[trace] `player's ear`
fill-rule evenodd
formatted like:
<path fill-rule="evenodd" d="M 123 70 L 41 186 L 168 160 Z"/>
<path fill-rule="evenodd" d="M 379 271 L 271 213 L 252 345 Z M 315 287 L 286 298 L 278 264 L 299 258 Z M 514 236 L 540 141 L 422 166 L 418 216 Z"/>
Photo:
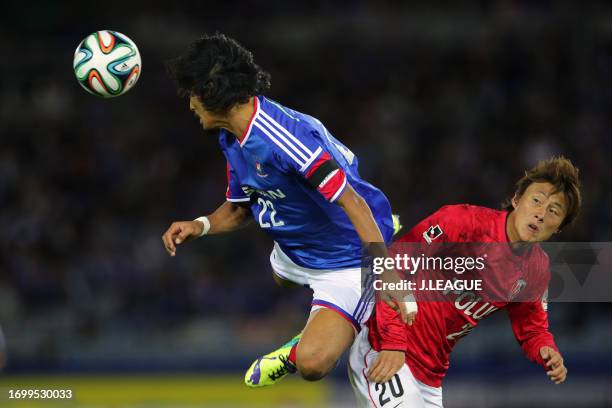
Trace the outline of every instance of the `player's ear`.
<path fill-rule="evenodd" d="M 520 197 L 516 196 L 518 195 L 516 194 L 515 193 L 511 200 L 511 203 L 513 207 L 513 209 L 515 209 L 517 208 Z"/>

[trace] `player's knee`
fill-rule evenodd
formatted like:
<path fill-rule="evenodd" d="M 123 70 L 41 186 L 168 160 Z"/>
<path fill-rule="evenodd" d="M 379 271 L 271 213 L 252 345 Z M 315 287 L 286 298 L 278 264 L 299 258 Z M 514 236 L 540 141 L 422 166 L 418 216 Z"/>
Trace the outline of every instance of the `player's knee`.
<path fill-rule="evenodd" d="M 331 356 L 326 356 L 325 353 L 309 353 L 306 355 L 298 355 L 297 362 L 298 370 L 303 378 L 308 381 L 317 381 L 325 377 L 333 368 L 336 362 Z"/>
<path fill-rule="evenodd" d="M 317 381 L 325 377 L 329 371 L 322 362 L 315 361 L 311 360 L 307 360 L 302 363 L 298 363 L 298 369 L 301 375 L 305 380 L 310 381 Z"/>

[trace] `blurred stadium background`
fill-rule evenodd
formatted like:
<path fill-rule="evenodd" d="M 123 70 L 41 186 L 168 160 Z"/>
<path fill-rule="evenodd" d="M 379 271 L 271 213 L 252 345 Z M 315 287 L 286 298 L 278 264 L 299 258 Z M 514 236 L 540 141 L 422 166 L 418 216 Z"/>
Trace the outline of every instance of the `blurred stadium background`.
<path fill-rule="evenodd" d="M 344 407 L 354 406 L 343 363 L 327 380 L 315 384 L 289 379 L 270 390 L 249 391 L 241 385 L 243 371 L 253 358 L 290 338 L 304 324 L 310 296 L 307 290 L 282 290 L 272 283 L 268 258 L 272 242 L 254 226 L 233 235 L 208 238 L 183 246 L 174 260 L 165 255 L 160 238 L 171 220 L 191 218 L 209 212 L 224 200 L 225 164 L 214 137 L 203 133 L 164 71 L 163 61 L 179 54 L 197 36 L 218 30 L 234 37 L 253 51 L 258 63 L 272 74 L 271 98 L 318 117 L 361 158 L 361 175 L 384 190 L 407 227 L 444 204 L 465 202 L 496 207 L 525 168 L 556 153 L 570 157 L 582 170 L 585 206 L 578 224 L 556 238 L 565 241 L 609 241 L 612 228 L 612 7 L 609 2 L 539 1 L 443 1 L 435 7 L 425 2 L 381 1 L 278 2 L 228 1 L 75 4 L 39 0 L 4 4 L 0 22 L 0 203 L 0 324 L 5 334 L 6 366 L 0 378 L 3 397 L 9 388 L 73 388 L 77 397 L 70 402 L 11 402 L 0 397 L 0 406 L 165 407 Z M 570 370 L 567 384 L 554 387 L 539 368 L 524 360 L 504 315 L 490 319 L 458 346 L 444 387 L 446 407 L 612 407 L 611 304 L 554 304 L 550 307 L 551 326 Z M 74 49 L 82 37 L 100 28 L 124 32 L 136 42 L 143 57 L 143 74 L 135 88 L 118 99 L 102 100 L 85 93 L 74 78 L 71 65 Z"/>

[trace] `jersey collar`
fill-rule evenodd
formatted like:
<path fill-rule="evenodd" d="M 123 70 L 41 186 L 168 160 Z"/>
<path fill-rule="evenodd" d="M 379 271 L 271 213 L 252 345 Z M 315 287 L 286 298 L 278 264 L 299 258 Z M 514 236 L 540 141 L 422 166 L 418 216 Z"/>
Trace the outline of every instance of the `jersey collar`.
<path fill-rule="evenodd" d="M 253 106 L 254 108 L 253 113 L 244 132 L 243 136 L 240 143 L 240 146 L 243 147 L 250 136 L 253 124 L 256 118 L 259 114 L 260 108 L 260 104 L 259 100 L 257 96 L 256 95 L 253 99 Z"/>

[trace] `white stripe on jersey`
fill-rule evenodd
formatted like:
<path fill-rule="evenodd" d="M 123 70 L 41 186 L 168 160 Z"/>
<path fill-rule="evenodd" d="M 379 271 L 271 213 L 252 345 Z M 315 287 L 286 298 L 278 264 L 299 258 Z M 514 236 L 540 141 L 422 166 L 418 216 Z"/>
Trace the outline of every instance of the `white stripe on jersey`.
<path fill-rule="evenodd" d="M 327 175 L 319 185 L 318 188 L 321 188 L 330 181 L 332 177 L 334 177 L 339 170 L 338 168 Z"/>
<path fill-rule="evenodd" d="M 282 126 L 274 119 L 265 112 L 262 109 L 261 114 L 261 115 L 282 132 L 291 139 L 300 147 L 310 156 L 313 154 L 301 141 L 288 131 Z"/>
<path fill-rule="evenodd" d="M 320 147 L 318 147 L 316 151 L 312 154 L 311 158 L 305 163 L 304 164 L 300 169 L 301 172 L 304 172 L 316 158 L 318 158 L 320 153 L 322 152 L 322 148 Z"/>
<path fill-rule="evenodd" d="M 227 201 L 234 202 L 243 202 L 250 201 L 250 198 L 248 197 L 244 197 L 240 198 L 226 198 Z"/>
<path fill-rule="evenodd" d="M 301 166 L 299 171 L 304 172 L 323 150 L 319 146 L 314 153 L 309 149 L 297 138 L 264 111 L 260 110 L 258 117 L 256 119 L 257 123 L 265 126 L 267 130 L 273 133 L 280 140 L 275 140 L 271 138 L 278 145 L 286 151 L 285 146 L 292 150 L 296 154 L 306 161 L 295 160 Z M 281 139 L 286 144 L 284 146 L 280 144 Z M 294 155 L 290 155 L 291 157 L 295 159 Z M 305 152 L 308 156 L 304 156 Z"/>
<path fill-rule="evenodd" d="M 269 132 L 260 122 L 257 121 L 253 124 L 259 129 L 266 135 L 276 144 L 283 150 L 297 163 L 302 166 L 305 164 L 304 162 L 299 159 L 284 145 Z"/>
<path fill-rule="evenodd" d="M 266 127 L 269 131 L 273 132 L 278 139 L 283 141 L 287 147 L 291 149 L 305 161 L 307 161 L 312 152 L 308 151 L 308 156 L 298 149 L 296 145 L 292 143 L 282 134 L 276 129 L 265 119 L 263 115 L 258 118 L 258 122 Z"/>

